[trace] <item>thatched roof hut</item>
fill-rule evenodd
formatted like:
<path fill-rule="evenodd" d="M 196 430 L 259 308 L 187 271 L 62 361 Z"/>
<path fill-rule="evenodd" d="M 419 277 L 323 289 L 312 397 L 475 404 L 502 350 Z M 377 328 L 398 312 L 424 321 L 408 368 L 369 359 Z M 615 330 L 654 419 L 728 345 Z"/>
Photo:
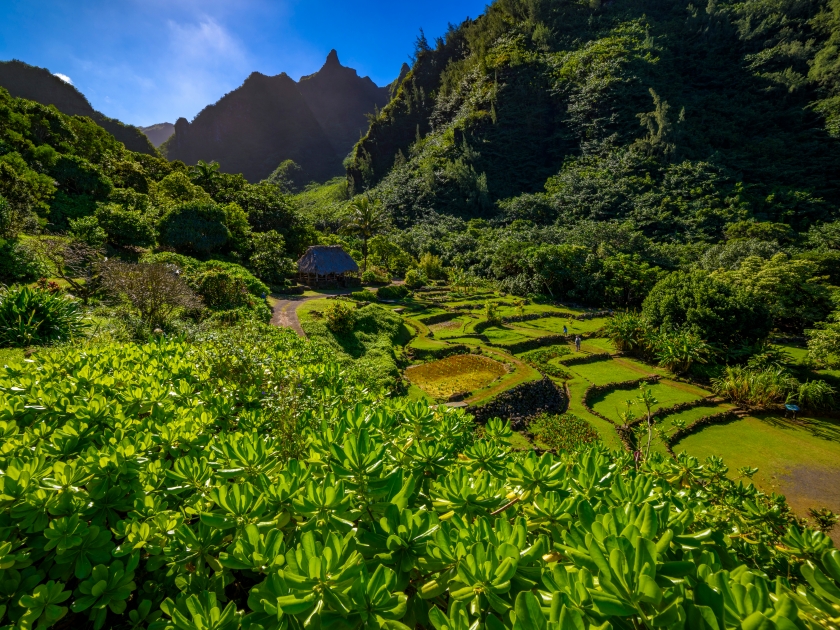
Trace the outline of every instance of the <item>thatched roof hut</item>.
<path fill-rule="evenodd" d="M 358 264 L 343 249 L 340 245 L 316 245 L 309 247 L 305 253 L 298 261 L 299 280 L 303 283 L 312 286 L 322 286 L 334 284 L 343 285 L 358 283 L 356 278 L 349 274 L 356 274 L 359 270 Z"/>

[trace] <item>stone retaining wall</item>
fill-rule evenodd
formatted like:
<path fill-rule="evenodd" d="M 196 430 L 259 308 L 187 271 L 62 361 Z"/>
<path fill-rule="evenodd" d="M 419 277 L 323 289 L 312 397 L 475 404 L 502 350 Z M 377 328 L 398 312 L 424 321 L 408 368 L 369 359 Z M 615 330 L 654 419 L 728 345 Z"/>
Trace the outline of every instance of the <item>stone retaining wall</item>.
<path fill-rule="evenodd" d="M 482 424 L 495 417 L 509 419 L 514 430 L 520 430 L 525 429 L 525 421 L 541 413 L 563 413 L 567 408 L 568 400 L 561 389 L 549 378 L 544 378 L 540 380 L 521 384 L 503 393 L 484 405 L 468 408 L 467 412 L 473 415 L 476 421 Z"/>

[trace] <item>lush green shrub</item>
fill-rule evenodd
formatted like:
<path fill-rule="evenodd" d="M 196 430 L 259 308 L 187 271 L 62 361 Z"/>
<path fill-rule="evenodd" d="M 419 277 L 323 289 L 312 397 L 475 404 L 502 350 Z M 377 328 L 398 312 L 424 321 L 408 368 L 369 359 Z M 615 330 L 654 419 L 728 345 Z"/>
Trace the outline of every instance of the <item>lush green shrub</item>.
<path fill-rule="evenodd" d="M 411 289 L 416 289 L 425 286 L 427 281 L 417 269 L 410 269 L 405 276 L 405 286 Z"/>
<path fill-rule="evenodd" d="M 712 380 L 712 388 L 715 393 L 738 404 L 756 407 L 770 407 L 790 403 L 797 404 L 805 408 L 816 410 L 833 408 L 836 391 L 823 380 L 815 380 L 801 383 L 784 368 L 772 366 L 761 369 L 739 366 L 727 366 L 722 375 Z"/>
<path fill-rule="evenodd" d="M 126 209 L 119 205 L 113 204 L 100 204 L 97 208 L 95 215 L 99 223 L 106 233 L 108 242 L 116 246 L 133 246 L 148 247 L 154 245 L 156 237 L 156 231 L 149 218 L 138 211 Z"/>
<path fill-rule="evenodd" d="M 356 291 L 351 293 L 350 297 L 355 300 L 360 301 L 375 302 L 377 299 L 377 294 L 374 293 L 368 290 L 363 290 L 361 291 Z"/>
<path fill-rule="evenodd" d="M 570 413 L 560 415 L 543 413 L 534 418 L 528 425 L 528 429 L 533 435 L 538 444 L 545 448 L 557 451 L 577 452 L 587 446 L 600 440 L 599 436 L 589 423 Z"/>
<path fill-rule="evenodd" d="M 817 324 L 815 329 L 805 331 L 808 338 L 808 357 L 818 365 L 828 368 L 840 368 L 840 311 L 832 314 L 827 321 Z"/>
<path fill-rule="evenodd" d="M 285 241 L 282 235 L 272 229 L 272 231 L 253 233 L 251 237 L 252 253 L 250 259 L 250 267 L 261 280 L 271 285 L 282 286 L 287 283 L 287 279 L 296 272 L 297 268 L 294 262 L 288 257 L 285 246 Z"/>
<path fill-rule="evenodd" d="M 187 202 L 175 206 L 164 215 L 159 224 L 160 241 L 162 245 L 172 247 L 185 253 L 204 255 L 220 250 L 226 245 L 231 235 L 226 224 L 226 214 L 223 207 L 213 203 Z"/>
<path fill-rule="evenodd" d="M 800 528 L 784 499 L 730 479 L 721 461 L 652 457 L 636 465 L 628 454 L 578 444 L 593 437 L 568 415 L 550 434 L 572 433 L 574 454 L 511 454 L 509 425 L 492 421 L 476 440 L 471 419 L 462 412 L 369 393 L 328 358 L 333 348 L 247 323 L 240 329 L 210 331 L 193 346 L 161 339 L 147 345 L 114 344 L 36 354 L 35 363 L 0 370 L 0 409 L 4 410 L 2 466 L 6 623 L 24 628 L 65 618 L 65 627 L 115 628 L 142 625 L 150 628 L 282 629 L 329 623 L 336 628 L 403 627 L 467 628 L 480 625 L 501 628 L 673 628 L 683 619 L 709 619 L 687 627 L 831 628 L 832 589 L 839 588 L 837 552 L 825 534 Z M 327 590 L 312 576 L 316 572 L 331 579 Z"/>
<path fill-rule="evenodd" d="M 25 347 L 33 345 L 40 345 L 67 340 L 81 333 L 85 326 L 82 309 L 77 301 L 48 290 L 23 286 L 14 286 L 0 290 L 0 346 L 9 347 Z"/>
<path fill-rule="evenodd" d="M 370 268 L 362 273 L 362 282 L 366 284 L 387 284 L 390 282 L 390 278 L 388 274 L 379 269 L 374 268 Z"/>
<path fill-rule="evenodd" d="M 203 272 L 193 279 L 191 283 L 206 305 L 211 308 L 220 310 L 233 309 L 249 305 L 253 299 L 242 279 L 235 276 L 222 269 L 210 268 Z"/>
<path fill-rule="evenodd" d="M 633 352 L 644 354 L 649 350 L 651 333 L 649 324 L 642 315 L 631 312 L 617 312 L 605 322 L 604 331 L 618 351 L 625 352 Z"/>
<path fill-rule="evenodd" d="M 142 258 L 144 262 L 156 262 L 175 265 L 183 272 L 188 283 L 194 283 L 199 275 L 206 271 L 214 269 L 223 271 L 229 275 L 242 281 L 251 295 L 261 298 L 269 293 L 269 287 L 243 267 L 235 263 L 219 260 L 200 261 L 194 258 L 170 252 L 161 252 L 154 254 L 148 254 Z"/>
<path fill-rule="evenodd" d="M 356 321 L 356 310 L 355 306 L 344 301 L 340 300 L 333 300 L 326 308 L 324 312 L 324 316 L 326 320 L 326 324 L 330 331 L 336 334 L 346 334 L 352 332 Z"/>
<path fill-rule="evenodd" d="M 377 290 L 377 297 L 382 300 L 400 300 L 406 297 L 409 293 L 408 288 L 403 285 L 391 285 L 382 287 Z"/>
<path fill-rule="evenodd" d="M 417 267 L 424 276 L 431 280 L 446 280 L 446 274 L 440 257 L 427 252 L 422 256 L 421 256 Z"/>
<path fill-rule="evenodd" d="M 90 246 L 96 248 L 101 248 L 105 243 L 107 239 L 107 235 L 95 216 L 87 216 L 77 219 L 69 219 L 70 228 L 67 233 L 73 238 L 85 243 Z"/>
<path fill-rule="evenodd" d="M 488 300 L 485 304 L 484 310 L 485 322 L 486 326 L 498 326 L 503 323 L 498 311 L 498 305 L 494 302 Z"/>
<path fill-rule="evenodd" d="M 753 345 L 766 338 L 773 323 L 767 307 L 736 289 L 700 271 L 690 273 L 674 272 L 656 284 L 644 302 L 642 312 L 651 327 L 655 329 L 677 330 L 682 329 L 692 333 L 711 344 L 718 344 L 726 348 L 745 345 Z"/>
<path fill-rule="evenodd" d="M 35 256 L 32 250 L 26 246 L 25 242 L 14 240 L 7 240 L 0 238 L 0 282 L 9 282 L 32 281 L 49 274 L 47 268 Z"/>

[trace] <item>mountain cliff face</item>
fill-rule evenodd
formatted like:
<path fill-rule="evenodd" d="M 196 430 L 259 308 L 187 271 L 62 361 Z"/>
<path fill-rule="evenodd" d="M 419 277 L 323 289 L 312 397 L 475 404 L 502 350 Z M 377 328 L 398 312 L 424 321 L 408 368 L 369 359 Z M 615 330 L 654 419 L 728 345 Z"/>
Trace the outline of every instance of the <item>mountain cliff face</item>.
<path fill-rule="evenodd" d="M 554 0 L 497 0 L 478 18 L 456 26 L 433 45 L 420 38 L 412 68 L 355 149 L 347 173 L 354 193 L 369 189 L 402 226 L 435 215 L 568 224 L 582 219 L 631 221 L 648 235 L 682 239 L 718 239 L 727 220 L 784 221 L 800 229 L 837 215 L 840 204 L 840 90 L 839 69 L 840 5 L 830 0 L 693 3 L 689 0 L 621 0 L 581 2 Z"/>
<path fill-rule="evenodd" d="M 340 65 L 337 53 L 333 49 L 321 70 L 296 82 L 284 73 L 271 77 L 253 72 L 243 85 L 201 111 L 191 123 L 182 117 L 176 122 L 174 135 L 164 143 L 163 150 L 169 159 L 177 159 L 192 164 L 199 160 L 218 161 L 223 172 L 242 173 L 250 182 L 266 178 L 283 161 L 291 159 L 301 166 L 307 179 L 322 181 L 343 173 L 342 160 L 368 128 L 367 116 L 387 104 L 391 86 L 379 88 L 367 77 L 359 77 L 355 70 Z"/>
<path fill-rule="evenodd" d="M 164 122 L 145 127 L 138 127 L 149 139 L 152 144 L 156 147 L 160 147 L 175 131 L 175 127 L 172 123 Z"/>
<path fill-rule="evenodd" d="M 381 108 L 390 100 L 389 87 L 377 87 L 369 77 L 359 77 L 355 70 L 341 65 L 336 50 L 331 50 L 325 64 L 317 73 L 302 77 L 298 83 L 299 90 L 338 154 L 343 158 L 367 130 L 369 123 L 367 115 L 374 113 L 374 108 Z"/>
<path fill-rule="evenodd" d="M 16 60 L 0 63 L 0 86 L 6 88 L 13 97 L 31 100 L 47 105 L 53 105 L 64 114 L 71 115 L 87 116 L 110 133 L 130 150 L 151 155 L 157 155 L 156 149 L 144 134 L 137 128 L 107 117 L 94 109 L 82 93 L 73 86 L 55 76 L 46 69 L 32 66 Z"/>
<path fill-rule="evenodd" d="M 341 169 L 341 160 L 298 89 L 296 82 L 284 73 L 271 77 L 255 72 L 246 79 L 241 87 L 226 95 L 219 101 L 201 111 L 191 123 L 180 117 L 175 124 L 175 134 L 162 146 L 169 160 L 180 160 L 192 165 L 199 160 L 217 161 L 224 172 L 241 173 L 250 181 L 257 181 L 266 177 L 283 161 L 291 159 L 301 166 L 312 179 L 327 179 Z"/>

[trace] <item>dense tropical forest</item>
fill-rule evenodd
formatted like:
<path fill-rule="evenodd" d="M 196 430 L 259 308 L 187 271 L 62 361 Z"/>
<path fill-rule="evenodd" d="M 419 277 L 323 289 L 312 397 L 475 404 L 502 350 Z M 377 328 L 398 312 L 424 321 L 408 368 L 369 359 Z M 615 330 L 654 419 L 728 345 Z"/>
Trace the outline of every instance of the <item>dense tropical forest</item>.
<path fill-rule="evenodd" d="M 0 92 L 0 629 L 295 630 L 300 628 L 462 630 L 814 629 L 840 627 L 840 494 L 840 0 L 709 0 L 495 0 L 479 18 L 454 26 L 433 43 L 420 33 L 412 62 L 344 163 L 347 176 L 314 183 L 289 159 L 256 184 L 201 159 L 194 164 L 130 150 L 93 119 Z M 340 245 L 358 266 L 345 290 L 302 286 L 295 263 L 313 245 Z"/>

